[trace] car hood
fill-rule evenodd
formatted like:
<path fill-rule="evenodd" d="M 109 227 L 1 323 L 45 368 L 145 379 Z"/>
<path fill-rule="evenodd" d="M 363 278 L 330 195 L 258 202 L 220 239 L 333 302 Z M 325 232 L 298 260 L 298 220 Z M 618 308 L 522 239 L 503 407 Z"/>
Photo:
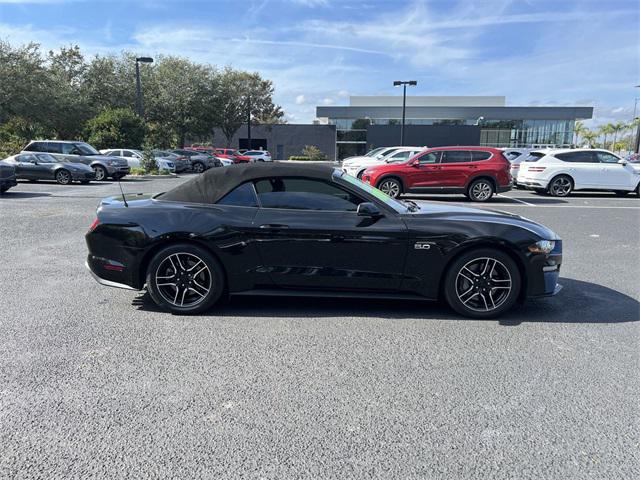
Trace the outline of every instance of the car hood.
<path fill-rule="evenodd" d="M 344 160 L 343 160 L 342 164 L 345 166 L 353 165 L 357 164 L 361 164 L 363 161 L 372 160 L 372 157 L 362 156 L 356 156 L 354 157 L 350 157 Z"/>
<path fill-rule="evenodd" d="M 560 240 L 559 236 L 550 229 L 545 226 L 519 215 L 508 212 L 490 209 L 484 209 L 437 203 L 422 203 L 419 211 L 402 215 L 410 229 L 423 230 L 424 227 L 430 228 L 434 223 L 461 224 L 466 229 L 474 230 L 474 225 L 479 233 L 486 230 L 488 225 L 493 224 L 494 228 L 488 229 L 498 234 L 512 228 L 522 229 L 534 234 L 541 239 L 550 240 Z"/>
<path fill-rule="evenodd" d="M 342 164 L 347 167 L 352 166 L 365 166 L 383 164 L 384 160 L 377 159 L 369 157 L 361 157 L 363 158 L 347 161 Z"/>

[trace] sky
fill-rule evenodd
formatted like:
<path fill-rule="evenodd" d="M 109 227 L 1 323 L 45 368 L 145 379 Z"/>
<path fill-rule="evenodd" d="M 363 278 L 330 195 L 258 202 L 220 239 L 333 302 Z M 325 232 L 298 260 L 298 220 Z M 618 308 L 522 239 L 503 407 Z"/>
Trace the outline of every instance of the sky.
<path fill-rule="evenodd" d="M 640 0 L 209 0 L 0 0 L 0 37 L 15 45 L 35 41 L 48 50 L 77 43 L 86 55 L 103 55 L 128 50 L 145 57 L 163 54 L 181 55 L 194 61 L 254 71 L 275 82 L 275 102 L 283 107 L 288 123 L 310 123 L 315 117 L 316 105 L 347 105 L 349 95 L 392 95 L 401 93 L 392 86 L 393 80 L 417 80 L 419 84 L 408 91 L 413 95 L 505 95 L 508 105 L 586 105 L 595 107 L 593 124 L 632 120 L 635 99 L 640 93 L 640 45 Z"/>

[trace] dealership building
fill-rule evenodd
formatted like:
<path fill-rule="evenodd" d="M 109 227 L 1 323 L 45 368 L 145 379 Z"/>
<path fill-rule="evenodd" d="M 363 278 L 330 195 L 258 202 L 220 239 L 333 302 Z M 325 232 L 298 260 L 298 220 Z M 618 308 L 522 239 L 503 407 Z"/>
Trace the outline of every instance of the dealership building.
<path fill-rule="evenodd" d="M 592 118 L 593 106 L 507 106 L 505 96 L 406 96 L 405 144 L 434 146 L 455 145 L 476 145 L 506 147 L 539 147 L 552 146 L 559 147 L 572 146 L 575 121 Z M 399 144 L 402 115 L 402 96 L 352 96 L 348 106 L 316 106 L 317 124 L 336 126 L 335 155 L 337 159 L 363 154 L 371 148 Z"/>

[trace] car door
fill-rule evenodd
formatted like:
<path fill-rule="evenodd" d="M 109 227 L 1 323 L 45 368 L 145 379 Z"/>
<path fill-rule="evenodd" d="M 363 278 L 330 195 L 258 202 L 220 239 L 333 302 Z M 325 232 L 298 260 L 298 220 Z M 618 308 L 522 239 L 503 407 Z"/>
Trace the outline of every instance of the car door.
<path fill-rule="evenodd" d="M 121 156 L 127 160 L 128 165 L 132 168 L 136 168 L 140 167 L 140 161 L 135 152 L 126 149 L 121 151 Z"/>
<path fill-rule="evenodd" d="M 563 167 L 573 179 L 575 184 L 575 188 L 602 188 L 602 170 L 599 161 L 594 152 L 590 151 L 580 150 L 578 151 L 556 154 L 555 157 L 569 164 Z"/>
<path fill-rule="evenodd" d="M 440 169 L 438 173 L 439 182 L 438 186 L 445 188 L 461 188 L 465 187 L 471 171 L 478 168 L 472 161 L 471 151 L 466 150 L 444 150 L 442 154 L 440 162 Z"/>
<path fill-rule="evenodd" d="M 632 183 L 636 180 L 632 167 L 618 163 L 620 158 L 613 154 L 608 152 L 596 151 L 595 154 L 599 161 L 602 174 L 601 180 L 602 188 L 606 188 L 627 190 L 631 190 L 636 185 Z"/>
<path fill-rule="evenodd" d="M 432 188 L 436 186 L 440 183 L 439 175 L 440 171 L 440 166 L 439 164 L 441 153 L 440 151 L 425 152 L 417 158 L 411 161 L 403 171 L 403 177 L 406 189 L 417 189 Z"/>
<path fill-rule="evenodd" d="M 255 181 L 260 206 L 255 221 L 256 235 L 264 269 L 270 273 L 273 283 L 280 287 L 329 290 L 395 291 L 399 288 L 404 267 L 408 235 L 405 224 L 393 213 L 386 213 L 379 218 L 362 217 L 357 214 L 356 208 L 364 200 L 346 187 L 317 179 L 290 177 L 279 177 Z"/>
<path fill-rule="evenodd" d="M 37 164 L 36 166 L 37 160 L 35 154 L 22 154 L 16 156 L 15 159 L 16 176 L 22 179 L 33 180 L 38 179 Z"/>

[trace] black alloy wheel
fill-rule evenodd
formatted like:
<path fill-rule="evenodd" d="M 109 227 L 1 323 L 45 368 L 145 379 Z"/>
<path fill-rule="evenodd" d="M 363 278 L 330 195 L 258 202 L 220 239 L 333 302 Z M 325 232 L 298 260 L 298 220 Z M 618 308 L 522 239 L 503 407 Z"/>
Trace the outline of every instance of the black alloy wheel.
<path fill-rule="evenodd" d="M 92 168 L 95 174 L 95 180 L 98 181 L 103 181 L 107 179 L 108 172 L 107 171 L 104 167 L 99 165 L 96 165 L 92 167 Z"/>
<path fill-rule="evenodd" d="M 224 290 L 224 277 L 222 269 L 217 260 L 206 250 L 198 246 L 187 244 L 177 244 L 163 249 L 154 256 L 149 265 L 146 280 L 149 293 L 156 304 L 166 311 L 177 314 L 190 314 L 202 312 L 208 309 L 219 300 Z"/>
<path fill-rule="evenodd" d="M 56 172 L 55 177 L 57 183 L 63 185 L 67 185 L 71 183 L 72 181 L 72 177 L 69 171 L 65 169 L 61 169 Z"/>
<path fill-rule="evenodd" d="M 444 291 L 445 299 L 452 309 L 465 316 L 479 319 L 496 317 L 508 310 L 513 306 L 519 295 L 521 283 L 520 274 L 516 264 L 506 253 L 492 249 L 480 249 L 462 254 L 449 268 L 445 278 Z"/>
<path fill-rule="evenodd" d="M 554 178 L 550 183 L 548 189 L 551 196 L 560 197 L 564 197 L 568 196 L 571 192 L 573 188 L 573 183 L 570 177 L 565 175 L 561 175 Z"/>
<path fill-rule="evenodd" d="M 393 178 L 385 178 L 379 183 L 377 188 L 387 195 L 392 198 L 397 198 L 401 195 L 402 191 L 402 185 L 397 179 Z"/>
<path fill-rule="evenodd" d="M 472 182 L 469 186 L 467 190 L 467 196 L 471 201 L 478 202 L 485 202 L 491 199 L 494 193 L 494 189 L 491 181 L 487 179 L 477 179 Z"/>

